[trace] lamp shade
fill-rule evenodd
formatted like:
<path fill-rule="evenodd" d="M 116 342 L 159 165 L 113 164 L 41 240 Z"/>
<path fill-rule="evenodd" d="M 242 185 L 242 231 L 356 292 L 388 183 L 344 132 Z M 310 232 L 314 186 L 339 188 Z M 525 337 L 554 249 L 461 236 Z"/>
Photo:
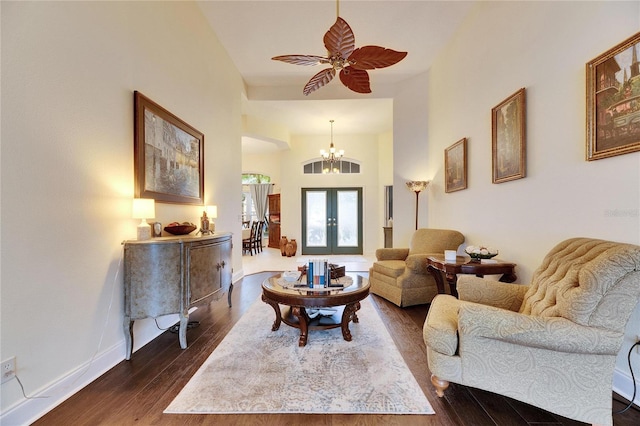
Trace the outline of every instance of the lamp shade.
<path fill-rule="evenodd" d="M 213 219 L 217 218 L 217 205 L 208 205 L 210 206 L 206 206 L 205 211 L 206 211 L 209 218 Z"/>
<path fill-rule="evenodd" d="M 146 219 L 155 217 L 155 199 L 149 199 L 137 198 L 133 200 L 132 217 L 136 219 Z"/>
<path fill-rule="evenodd" d="M 413 191 L 417 193 L 422 191 L 427 188 L 428 184 L 429 185 L 430 181 L 407 181 L 406 183 L 408 188 L 412 191 Z"/>

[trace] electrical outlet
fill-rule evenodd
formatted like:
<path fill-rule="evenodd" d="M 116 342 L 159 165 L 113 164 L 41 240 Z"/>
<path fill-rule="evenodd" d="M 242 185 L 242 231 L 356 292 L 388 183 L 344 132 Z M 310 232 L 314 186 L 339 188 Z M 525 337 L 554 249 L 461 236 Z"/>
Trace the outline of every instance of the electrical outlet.
<path fill-rule="evenodd" d="M 14 378 L 16 373 L 16 357 L 12 357 L 0 363 L 1 383 L 4 383 Z"/>

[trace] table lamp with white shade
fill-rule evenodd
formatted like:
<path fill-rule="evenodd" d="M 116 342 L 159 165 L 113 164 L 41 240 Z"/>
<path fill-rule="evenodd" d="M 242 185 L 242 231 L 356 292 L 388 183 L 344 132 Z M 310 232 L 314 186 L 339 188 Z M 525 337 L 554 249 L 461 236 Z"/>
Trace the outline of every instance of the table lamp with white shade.
<path fill-rule="evenodd" d="M 151 238 L 151 227 L 146 221 L 146 219 L 155 218 L 155 199 L 134 198 L 133 201 L 132 217 L 135 219 L 141 219 L 141 221 L 137 228 L 137 240 L 146 240 Z"/>

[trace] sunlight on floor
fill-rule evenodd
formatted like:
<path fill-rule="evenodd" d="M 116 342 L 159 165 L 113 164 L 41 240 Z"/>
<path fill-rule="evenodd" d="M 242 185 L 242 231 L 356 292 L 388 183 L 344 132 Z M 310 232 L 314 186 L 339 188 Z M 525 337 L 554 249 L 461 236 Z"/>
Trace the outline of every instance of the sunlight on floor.
<path fill-rule="evenodd" d="M 262 252 L 254 255 L 244 254 L 242 257 L 244 275 L 265 271 L 276 271 L 297 270 L 297 266 L 301 266 L 305 263 L 297 261 L 311 256 L 302 256 L 299 249 L 295 256 L 289 257 L 282 256 L 279 249 L 272 248 L 268 248 L 265 241 L 265 246 Z M 336 263 L 341 266 L 345 266 L 347 272 L 367 272 L 375 260 L 375 255 L 357 255 L 351 256 L 354 260 L 352 263 L 347 260 L 351 257 L 347 255 L 339 255 L 331 256 L 319 255 L 318 258 L 326 258 L 332 263 Z M 332 257 L 339 260 L 336 262 L 332 262 Z"/>

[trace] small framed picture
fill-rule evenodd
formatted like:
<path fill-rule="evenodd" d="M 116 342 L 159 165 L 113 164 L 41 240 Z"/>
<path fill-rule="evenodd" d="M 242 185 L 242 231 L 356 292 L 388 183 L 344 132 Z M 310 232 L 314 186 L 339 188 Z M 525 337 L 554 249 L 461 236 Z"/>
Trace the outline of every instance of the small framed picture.
<path fill-rule="evenodd" d="M 525 177 L 526 155 L 526 116 L 525 89 L 522 88 L 492 109 L 492 166 L 493 174 L 492 183 L 501 183 Z"/>
<path fill-rule="evenodd" d="M 152 228 L 152 237 L 154 238 L 161 237 L 162 233 L 162 224 L 159 222 L 153 222 L 151 226 Z"/>
<path fill-rule="evenodd" d="M 445 149 L 445 192 L 447 193 L 461 190 L 467 188 L 467 139 L 464 138 Z"/>

